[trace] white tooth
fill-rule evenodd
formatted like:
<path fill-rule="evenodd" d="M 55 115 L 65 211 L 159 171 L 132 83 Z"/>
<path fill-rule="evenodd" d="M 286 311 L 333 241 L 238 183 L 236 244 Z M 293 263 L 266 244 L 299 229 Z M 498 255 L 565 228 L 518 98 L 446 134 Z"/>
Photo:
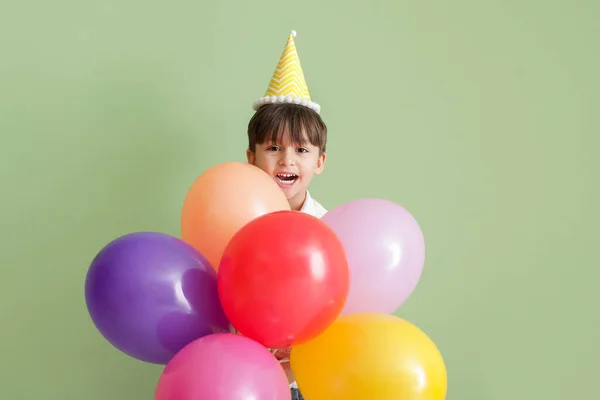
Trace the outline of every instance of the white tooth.
<path fill-rule="evenodd" d="M 294 183 L 296 181 L 294 180 L 285 180 L 278 178 L 277 180 L 284 185 L 290 185 Z"/>

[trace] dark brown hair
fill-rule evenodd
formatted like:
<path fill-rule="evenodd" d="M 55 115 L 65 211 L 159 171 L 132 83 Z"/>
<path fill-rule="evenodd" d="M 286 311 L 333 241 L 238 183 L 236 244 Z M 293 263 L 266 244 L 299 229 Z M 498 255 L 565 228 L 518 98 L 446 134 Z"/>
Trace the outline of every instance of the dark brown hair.
<path fill-rule="evenodd" d="M 326 152 L 327 130 L 326 125 L 317 112 L 304 106 L 291 103 L 278 104 L 265 104 L 258 109 L 249 122 L 248 127 L 248 148 L 254 153 L 257 144 L 262 144 L 268 141 L 273 142 L 278 142 L 284 134 L 289 133 L 291 141 L 296 144 L 305 144 L 305 135 L 309 142 L 320 149 L 320 153 Z"/>

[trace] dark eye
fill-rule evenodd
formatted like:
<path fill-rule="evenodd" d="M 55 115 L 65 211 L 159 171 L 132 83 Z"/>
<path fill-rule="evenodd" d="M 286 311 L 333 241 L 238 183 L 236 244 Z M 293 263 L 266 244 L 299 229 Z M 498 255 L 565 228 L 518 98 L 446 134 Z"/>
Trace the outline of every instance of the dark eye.
<path fill-rule="evenodd" d="M 308 153 L 308 149 L 304 148 L 300 148 L 299 147 L 298 152 L 303 153 Z"/>
<path fill-rule="evenodd" d="M 270 151 L 277 151 L 279 150 L 278 146 L 270 146 L 265 150 Z"/>

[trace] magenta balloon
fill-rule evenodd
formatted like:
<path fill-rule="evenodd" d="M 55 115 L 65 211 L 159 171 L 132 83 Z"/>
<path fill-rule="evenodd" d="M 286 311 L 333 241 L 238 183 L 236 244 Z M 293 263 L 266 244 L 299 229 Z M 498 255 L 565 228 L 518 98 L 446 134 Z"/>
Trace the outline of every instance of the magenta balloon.
<path fill-rule="evenodd" d="M 410 213 L 396 203 L 381 199 L 361 199 L 345 203 L 331 210 L 321 219 L 335 231 L 342 243 L 346 252 L 351 273 L 351 280 L 349 294 L 342 315 L 359 312 L 378 312 L 391 314 L 404 303 L 416 287 L 422 273 L 425 259 L 425 247 L 423 234 L 417 222 Z"/>
<path fill-rule="evenodd" d="M 168 363 L 159 380 L 155 393 L 154 400 L 198 400 L 202 399 L 219 400 L 291 400 L 291 394 L 285 372 L 271 352 L 257 342 L 243 336 L 227 333 L 220 333 L 206 336 L 196 340 L 185 347 Z"/>

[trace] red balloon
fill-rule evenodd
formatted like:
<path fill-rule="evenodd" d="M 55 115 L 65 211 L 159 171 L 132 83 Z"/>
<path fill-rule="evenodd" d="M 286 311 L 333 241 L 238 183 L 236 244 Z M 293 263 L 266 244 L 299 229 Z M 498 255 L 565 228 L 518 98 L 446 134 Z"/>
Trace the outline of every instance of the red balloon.
<path fill-rule="evenodd" d="M 225 250 L 219 266 L 218 279 L 218 290 L 223 309 L 232 325 L 243 335 L 270 348 L 287 348 L 307 341 L 319 335 L 340 315 L 349 292 L 349 266 L 344 249 L 336 234 L 321 220 L 306 213 L 286 210 L 269 213 L 256 218 L 245 225 L 233 236 Z"/>

